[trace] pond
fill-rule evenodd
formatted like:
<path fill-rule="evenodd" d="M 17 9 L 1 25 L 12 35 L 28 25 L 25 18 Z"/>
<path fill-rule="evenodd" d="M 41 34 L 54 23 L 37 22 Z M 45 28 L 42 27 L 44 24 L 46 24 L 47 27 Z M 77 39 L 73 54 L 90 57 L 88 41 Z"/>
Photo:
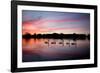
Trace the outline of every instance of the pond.
<path fill-rule="evenodd" d="M 90 40 L 86 39 L 87 40 L 79 40 L 63 39 L 33 39 L 35 38 L 28 39 L 24 39 L 23 37 L 22 44 L 22 61 L 25 62 L 30 62 L 45 61 L 51 61 L 66 60 L 74 60 L 85 59 L 89 59 L 90 57 Z"/>

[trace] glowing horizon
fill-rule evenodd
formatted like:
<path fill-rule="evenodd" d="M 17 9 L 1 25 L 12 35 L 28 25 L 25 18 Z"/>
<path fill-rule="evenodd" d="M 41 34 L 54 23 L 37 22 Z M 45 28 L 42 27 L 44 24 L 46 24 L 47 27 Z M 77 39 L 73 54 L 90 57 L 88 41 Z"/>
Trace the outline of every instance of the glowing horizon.
<path fill-rule="evenodd" d="M 56 33 L 62 33 L 66 34 L 77 33 L 81 34 L 79 33 L 89 34 L 90 32 L 90 14 L 86 13 L 79 13 L 63 12 L 57 12 L 45 11 L 41 11 L 27 10 L 23 10 L 22 13 L 22 28 L 23 34 L 27 33 L 34 34 L 34 33 L 39 34 Z"/>

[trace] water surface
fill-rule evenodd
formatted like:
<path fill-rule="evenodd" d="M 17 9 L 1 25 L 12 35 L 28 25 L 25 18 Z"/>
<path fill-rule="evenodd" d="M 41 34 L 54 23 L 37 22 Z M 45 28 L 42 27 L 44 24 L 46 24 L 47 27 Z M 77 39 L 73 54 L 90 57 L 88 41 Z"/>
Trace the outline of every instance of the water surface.
<path fill-rule="evenodd" d="M 35 39 L 31 38 L 33 39 L 23 39 L 22 44 L 23 42 L 22 47 L 22 61 L 25 62 L 29 62 L 44 61 L 49 61 L 64 60 L 70 60 L 85 59 L 89 59 L 90 57 L 90 40 L 79 40 L 63 39 Z"/>

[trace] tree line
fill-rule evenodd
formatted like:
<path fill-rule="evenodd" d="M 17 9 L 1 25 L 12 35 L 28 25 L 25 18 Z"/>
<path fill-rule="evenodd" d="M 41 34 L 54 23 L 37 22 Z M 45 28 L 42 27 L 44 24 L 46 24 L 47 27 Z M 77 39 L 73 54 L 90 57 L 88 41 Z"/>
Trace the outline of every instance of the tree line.
<path fill-rule="evenodd" d="M 22 37 L 27 39 L 34 38 L 39 38 L 37 39 L 41 38 L 52 39 L 75 39 L 73 40 L 82 39 L 84 40 L 85 39 L 90 39 L 90 34 L 75 34 L 77 33 L 69 34 L 65 34 L 61 33 L 61 34 L 56 33 L 48 34 L 37 34 L 35 33 L 32 35 L 28 33 L 27 33 L 23 35 L 22 36 Z"/>

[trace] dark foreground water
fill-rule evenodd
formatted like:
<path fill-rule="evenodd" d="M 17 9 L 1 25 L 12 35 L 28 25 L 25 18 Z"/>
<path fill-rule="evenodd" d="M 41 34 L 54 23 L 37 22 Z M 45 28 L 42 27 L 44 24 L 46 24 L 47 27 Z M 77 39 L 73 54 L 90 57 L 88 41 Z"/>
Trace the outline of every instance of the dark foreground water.
<path fill-rule="evenodd" d="M 90 40 L 75 40 L 77 41 L 66 39 L 23 39 L 22 44 L 23 42 L 22 47 L 22 61 L 25 62 L 29 62 L 44 61 L 48 61 L 63 60 L 70 60 L 85 59 L 89 59 L 90 57 Z"/>

